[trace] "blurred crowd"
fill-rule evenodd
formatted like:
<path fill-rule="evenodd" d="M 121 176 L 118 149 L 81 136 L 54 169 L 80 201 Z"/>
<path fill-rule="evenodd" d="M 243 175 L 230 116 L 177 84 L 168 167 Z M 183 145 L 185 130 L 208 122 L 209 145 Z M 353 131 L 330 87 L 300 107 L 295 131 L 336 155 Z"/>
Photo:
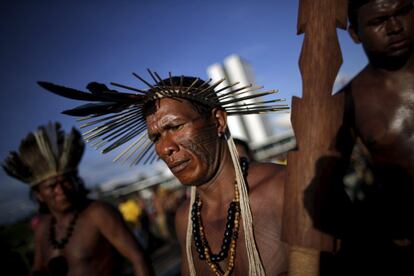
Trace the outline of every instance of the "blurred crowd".
<path fill-rule="evenodd" d="M 175 213 L 178 207 L 185 199 L 188 196 L 185 189 L 181 187 L 175 188 L 166 188 L 158 184 L 147 189 L 139 191 L 123 196 L 118 199 L 118 208 L 124 219 L 132 230 L 147 253 L 151 253 L 166 244 L 176 242 L 174 222 Z"/>

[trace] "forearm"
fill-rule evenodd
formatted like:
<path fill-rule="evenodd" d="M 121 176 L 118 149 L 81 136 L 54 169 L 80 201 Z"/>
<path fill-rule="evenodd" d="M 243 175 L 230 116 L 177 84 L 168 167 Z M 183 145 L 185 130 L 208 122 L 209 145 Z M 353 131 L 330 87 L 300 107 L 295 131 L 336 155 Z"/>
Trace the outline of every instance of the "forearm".
<path fill-rule="evenodd" d="M 154 275 L 154 273 L 152 267 L 148 261 L 143 257 L 136 258 L 133 262 L 134 275 L 137 276 L 147 276 Z"/>

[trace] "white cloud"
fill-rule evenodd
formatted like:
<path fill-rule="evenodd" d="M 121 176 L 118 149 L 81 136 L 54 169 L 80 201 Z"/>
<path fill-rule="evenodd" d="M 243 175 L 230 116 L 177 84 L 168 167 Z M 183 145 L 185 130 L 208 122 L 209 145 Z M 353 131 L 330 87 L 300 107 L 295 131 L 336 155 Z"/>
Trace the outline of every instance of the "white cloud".
<path fill-rule="evenodd" d="M 351 79 L 351 78 L 348 74 L 344 73 L 339 73 L 336 78 L 335 80 L 333 89 L 334 93 L 335 93 L 344 87 Z"/>

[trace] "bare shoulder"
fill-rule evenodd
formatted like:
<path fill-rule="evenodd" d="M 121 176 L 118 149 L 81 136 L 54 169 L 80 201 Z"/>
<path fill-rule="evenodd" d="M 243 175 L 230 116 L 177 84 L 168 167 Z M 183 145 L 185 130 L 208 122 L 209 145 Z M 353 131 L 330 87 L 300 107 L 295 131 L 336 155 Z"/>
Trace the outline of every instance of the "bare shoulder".
<path fill-rule="evenodd" d="M 272 163 L 251 163 L 250 166 L 247 180 L 248 180 L 250 203 L 251 204 L 253 213 L 260 214 L 265 214 L 264 210 L 268 210 L 269 214 L 266 217 L 270 216 L 280 226 L 283 211 L 284 191 L 286 170 L 285 166 Z"/>
<path fill-rule="evenodd" d="M 41 215 L 39 218 L 39 222 L 37 226 L 34 231 L 35 240 L 38 240 L 43 238 L 46 233 L 48 233 L 48 231 L 50 223 L 51 216 L 48 214 L 46 215 Z"/>
<path fill-rule="evenodd" d="M 88 212 L 110 212 L 115 210 L 117 209 L 110 204 L 109 203 L 97 200 L 92 200 L 94 201 L 91 201 L 87 208 Z"/>
<path fill-rule="evenodd" d="M 284 187 L 286 167 L 285 166 L 272 163 L 264 163 L 254 162 L 249 165 L 248 179 L 249 187 L 252 191 L 251 192 L 264 190 L 263 192 L 270 191 L 277 192 Z"/>
<path fill-rule="evenodd" d="M 358 89 L 362 86 L 366 87 L 365 83 L 370 81 L 373 79 L 375 82 L 375 79 L 377 78 L 372 78 L 372 70 L 367 66 L 364 68 L 359 72 L 341 88 L 335 95 L 335 97 L 339 97 L 343 94 L 355 95 L 353 94 L 358 93 L 359 93 L 360 89 Z"/>
<path fill-rule="evenodd" d="M 375 97 L 375 93 L 367 93 L 367 90 L 375 89 L 383 85 L 384 78 L 380 77 L 375 71 L 373 71 L 371 67 L 367 66 L 359 72 L 356 76 L 351 79 L 349 83 L 345 86 L 343 90 L 348 94 L 357 99 L 360 97 L 370 97 L 368 98 Z"/>
<path fill-rule="evenodd" d="M 121 216 L 118 210 L 113 206 L 105 202 L 101 201 L 91 201 L 87 208 L 84 211 L 85 216 L 90 219 L 96 223 L 99 223 L 108 219 L 117 219 L 121 217 Z"/>
<path fill-rule="evenodd" d="M 178 208 L 176 212 L 175 219 L 175 226 L 178 240 L 180 244 L 182 247 L 185 243 L 186 233 L 188 221 L 188 217 L 190 205 L 190 200 L 186 199 Z"/>
<path fill-rule="evenodd" d="M 186 237 L 188 221 L 188 216 L 190 208 L 190 201 L 191 200 L 187 199 L 185 201 L 181 203 L 176 212 L 175 219 L 175 227 L 179 244 L 181 251 L 181 275 L 189 275 L 187 258 L 186 249 Z"/>

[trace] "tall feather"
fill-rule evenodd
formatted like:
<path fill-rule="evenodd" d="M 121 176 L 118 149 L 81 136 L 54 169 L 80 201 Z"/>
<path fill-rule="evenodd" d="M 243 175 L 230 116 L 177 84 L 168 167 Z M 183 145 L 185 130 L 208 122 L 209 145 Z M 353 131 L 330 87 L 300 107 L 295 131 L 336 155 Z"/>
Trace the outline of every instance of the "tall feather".
<path fill-rule="evenodd" d="M 30 133 L 21 141 L 18 152 L 14 151 L 10 152 L 7 158 L 4 160 L 2 165 L 7 174 L 23 182 L 27 183 L 31 186 L 35 186 L 40 182 L 50 177 L 74 171 L 76 171 L 84 150 L 84 144 L 78 131 L 73 128 L 71 133 L 66 136 L 59 123 L 50 123 L 39 127 L 37 131 Z"/>

